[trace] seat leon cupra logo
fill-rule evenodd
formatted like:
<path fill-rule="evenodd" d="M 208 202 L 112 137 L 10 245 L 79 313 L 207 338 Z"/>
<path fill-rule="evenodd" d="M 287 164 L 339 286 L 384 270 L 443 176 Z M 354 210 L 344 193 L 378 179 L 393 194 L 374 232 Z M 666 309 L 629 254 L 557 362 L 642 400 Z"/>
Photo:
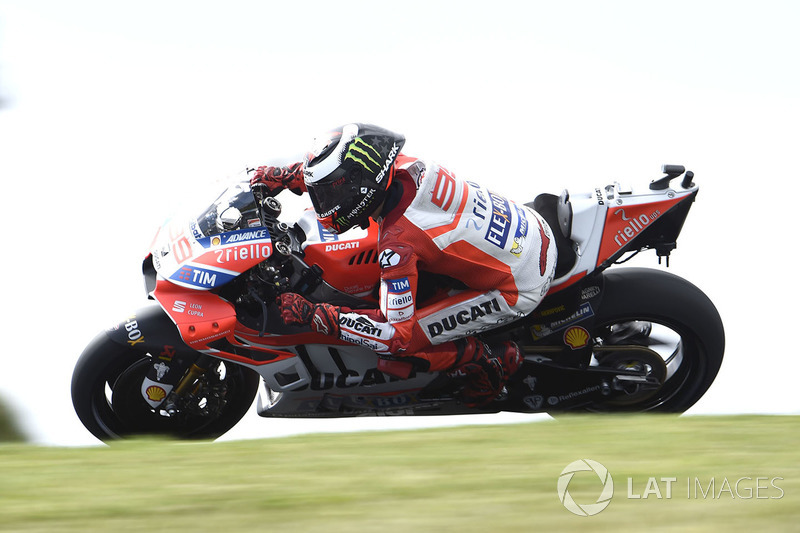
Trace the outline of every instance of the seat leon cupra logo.
<path fill-rule="evenodd" d="M 557 485 L 557 490 L 559 499 L 566 509 L 579 516 L 593 516 L 604 510 L 609 504 L 613 495 L 613 480 L 611 475 L 603 465 L 590 459 L 583 459 L 572 462 L 564 468 L 559 477 Z M 581 477 L 590 476 L 599 478 L 600 484 L 593 483 L 592 487 L 597 486 L 599 494 L 596 501 L 582 502 L 577 502 L 569 492 L 570 484 L 576 476 Z M 587 493 L 585 491 L 581 491 L 582 496 Z"/>

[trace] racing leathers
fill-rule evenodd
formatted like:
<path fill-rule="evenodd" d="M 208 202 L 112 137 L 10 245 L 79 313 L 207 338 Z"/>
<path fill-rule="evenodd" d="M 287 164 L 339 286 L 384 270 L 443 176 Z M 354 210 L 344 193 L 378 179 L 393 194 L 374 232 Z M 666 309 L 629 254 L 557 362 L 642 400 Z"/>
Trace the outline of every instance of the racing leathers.
<path fill-rule="evenodd" d="M 478 374 L 499 375 L 503 381 L 520 366 L 521 358 L 518 349 L 510 343 L 499 348 L 506 354 L 491 354 L 493 349 L 476 340 L 474 335 L 530 313 L 543 298 L 553 278 L 556 260 L 556 247 L 550 227 L 535 211 L 499 195 L 476 183 L 459 179 L 441 165 L 400 154 L 395 162 L 395 176 L 379 220 L 380 308 L 375 310 L 354 310 L 323 304 L 298 305 L 295 295 L 284 295 L 283 316 L 286 322 L 308 323 L 316 330 L 355 344 L 367 346 L 380 355 L 396 358 L 412 358 L 424 371 L 470 371 L 470 365 L 490 358 L 492 364 L 504 369 L 476 369 Z M 459 282 L 459 287 L 419 301 L 420 272 L 444 275 Z M 486 397 L 495 396 L 503 384 L 492 383 Z M 284 171 L 282 181 L 294 183 Z"/>

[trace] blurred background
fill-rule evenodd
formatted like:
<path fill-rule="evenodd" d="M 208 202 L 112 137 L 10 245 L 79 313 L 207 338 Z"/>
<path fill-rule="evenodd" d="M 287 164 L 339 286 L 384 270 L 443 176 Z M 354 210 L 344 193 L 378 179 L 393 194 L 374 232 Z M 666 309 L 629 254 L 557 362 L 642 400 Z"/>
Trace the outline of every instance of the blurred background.
<path fill-rule="evenodd" d="M 220 189 L 220 180 L 245 168 L 303 153 L 316 133 L 348 121 L 372 122 L 407 135 L 406 154 L 436 159 L 462 177 L 489 183 L 498 192 L 527 202 L 540 192 L 582 191 L 613 182 L 646 183 L 659 176 L 662 163 L 681 164 L 694 171 L 701 190 L 671 260 L 671 270 L 700 286 L 718 306 L 728 331 L 726 359 L 715 384 L 690 414 L 799 413 L 800 403 L 795 392 L 799 373 L 793 267 L 796 247 L 800 105 L 800 71 L 798 67 L 800 5 L 790 1 L 515 1 L 295 2 L 146 0 L 137 2 L 0 0 L 0 159 L 4 251 L 0 395 L 34 443 L 76 446 L 97 443 L 74 416 L 69 393 L 72 368 L 83 347 L 103 328 L 126 316 L 146 301 L 139 265 L 158 226 L 175 210 L 208 204 Z M 252 413 L 225 438 L 252 438 L 300 432 L 472 423 L 473 418 L 333 421 L 266 420 Z M 476 417 L 482 423 L 537 419 L 500 415 Z M 286 194 L 287 210 L 302 209 L 304 200 Z M 654 253 L 632 263 L 658 267 Z"/>

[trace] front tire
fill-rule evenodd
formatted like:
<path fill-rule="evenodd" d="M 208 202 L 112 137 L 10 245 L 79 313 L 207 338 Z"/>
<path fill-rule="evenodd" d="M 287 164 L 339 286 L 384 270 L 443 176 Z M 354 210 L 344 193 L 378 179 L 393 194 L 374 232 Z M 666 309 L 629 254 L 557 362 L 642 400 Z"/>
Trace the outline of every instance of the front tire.
<path fill-rule="evenodd" d="M 225 391 L 223 401 L 216 401 L 214 409 L 206 409 L 204 413 L 197 412 L 170 416 L 149 406 L 142 398 L 139 387 L 152 360 L 150 353 L 120 345 L 101 332 L 87 347 L 77 362 L 73 374 L 71 389 L 74 409 L 84 426 L 101 441 L 108 441 L 136 435 L 156 435 L 187 439 L 214 439 L 228 431 L 241 419 L 252 404 L 259 386 L 259 375 L 246 367 L 220 361 L 217 366 L 206 373 L 206 379 L 213 382 L 217 389 Z"/>

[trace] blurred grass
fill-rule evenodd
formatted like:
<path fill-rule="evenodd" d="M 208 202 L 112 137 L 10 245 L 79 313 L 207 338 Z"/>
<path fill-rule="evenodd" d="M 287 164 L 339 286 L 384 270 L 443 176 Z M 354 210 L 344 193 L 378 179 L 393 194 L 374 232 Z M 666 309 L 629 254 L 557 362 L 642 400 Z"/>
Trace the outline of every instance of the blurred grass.
<path fill-rule="evenodd" d="M 410 431 L 312 435 L 254 441 L 189 443 L 139 439 L 95 448 L 46 448 L 14 444 L 0 445 L 0 531 L 222 531 L 262 530 L 315 532 L 472 531 L 797 531 L 800 515 L 800 467 L 797 445 L 800 429 L 797 417 L 739 416 L 735 417 L 589 416 L 526 424 L 451 428 Z M 608 508 L 592 518 L 573 515 L 560 504 L 555 485 L 564 466 L 584 457 L 606 465 L 614 480 L 615 494 Z M 589 472 L 575 475 L 569 491 L 579 503 L 592 503 L 599 493 L 600 481 Z M 629 499 L 627 478 L 631 477 L 633 495 L 643 495 L 649 478 L 674 477 L 670 498 Z M 722 491 L 724 478 L 731 485 L 748 476 L 739 486 L 740 496 Z M 707 488 L 713 478 L 716 484 L 713 499 Z M 706 498 L 693 486 L 699 479 Z"/>
<path fill-rule="evenodd" d="M 11 411 L 2 399 L 0 397 L 0 443 L 9 442 L 22 442 L 26 440 L 24 435 L 20 428 Z"/>

